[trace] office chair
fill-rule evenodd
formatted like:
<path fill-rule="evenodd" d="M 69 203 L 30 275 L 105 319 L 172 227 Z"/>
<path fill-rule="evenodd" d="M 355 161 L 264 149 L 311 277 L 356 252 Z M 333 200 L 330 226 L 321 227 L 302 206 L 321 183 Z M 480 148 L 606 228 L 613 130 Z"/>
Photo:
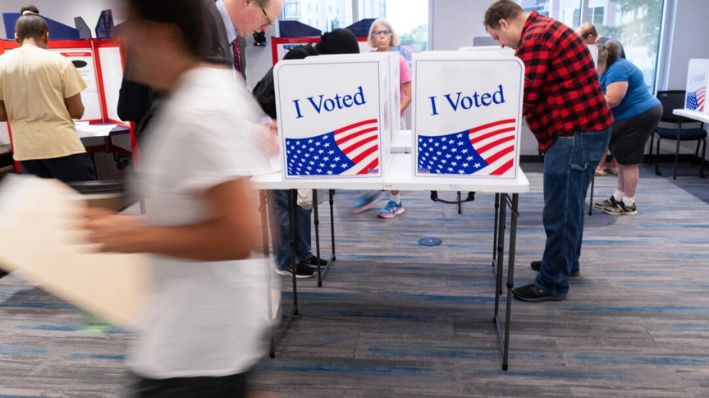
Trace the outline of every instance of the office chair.
<path fill-rule="evenodd" d="M 679 90 L 672 90 L 670 91 L 657 91 L 657 97 L 663 105 L 663 113 L 661 118 L 661 122 L 672 123 L 678 126 L 672 128 L 658 127 L 655 132 L 658 136 L 656 145 L 655 158 L 655 175 L 661 175 L 659 167 L 659 154 L 660 144 L 663 139 L 676 141 L 673 174 L 673 179 L 677 178 L 677 167 L 679 155 L 680 142 L 685 141 L 697 141 L 697 145 L 694 156 L 698 157 L 700 146 L 702 147 L 702 154 L 700 159 L 699 172 L 700 177 L 704 178 L 704 158 L 706 154 L 706 141 L 707 133 L 704 128 L 704 124 L 681 116 L 677 116 L 672 113 L 674 109 L 684 109 L 685 91 Z M 700 127 L 687 128 L 682 125 L 689 123 L 699 123 Z M 652 156 L 652 150 L 654 135 L 653 133 L 650 145 L 650 153 Z"/>

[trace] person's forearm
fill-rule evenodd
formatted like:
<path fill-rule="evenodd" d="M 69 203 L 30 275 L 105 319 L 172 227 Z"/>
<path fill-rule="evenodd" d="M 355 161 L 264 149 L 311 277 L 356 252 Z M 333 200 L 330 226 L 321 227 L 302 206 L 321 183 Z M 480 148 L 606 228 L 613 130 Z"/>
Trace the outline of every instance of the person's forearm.
<path fill-rule="evenodd" d="M 243 225 L 238 228 L 229 227 L 225 225 L 221 225 L 216 221 L 211 221 L 206 223 L 179 227 L 163 227 L 147 226 L 139 227 L 133 240 L 133 249 L 128 251 L 149 253 L 201 261 L 214 261 L 235 260 L 248 258 L 255 245 L 255 236 L 252 225 Z"/>
<path fill-rule="evenodd" d="M 4 101 L 0 101 L 0 122 L 6 122 L 7 120 L 7 115 L 6 110 L 4 105 Z"/>
<path fill-rule="evenodd" d="M 402 98 L 400 106 L 400 113 L 403 113 L 408 107 L 411 103 L 411 97 L 406 97 Z"/>

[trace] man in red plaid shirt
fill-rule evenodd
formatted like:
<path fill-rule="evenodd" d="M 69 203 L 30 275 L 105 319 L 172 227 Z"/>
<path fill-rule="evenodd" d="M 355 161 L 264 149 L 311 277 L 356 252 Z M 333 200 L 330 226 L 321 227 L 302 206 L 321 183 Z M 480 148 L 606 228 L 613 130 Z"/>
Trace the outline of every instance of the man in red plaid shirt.
<path fill-rule="evenodd" d="M 581 38 L 569 27 L 553 19 L 542 16 L 535 12 L 527 13 L 512 0 L 498 0 L 487 9 L 484 22 L 487 32 L 504 47 L 512 47 L 525 65 L 524 115 L 528 125 L 537 139 L 539 150 L 544 152 L 544 202 L 543 221 L 547 238 L 542 261 L 532 262 L 532 268 L 539 271 L 534 283 L 513 290 L 514 298 L 525 301 L 564 300 L 569 289 L 568 277 L 578 277 L 585 208 L 585 196 L 595 169 L 608 142 L 612 117 L 603 95 L 591 54 Z"/>

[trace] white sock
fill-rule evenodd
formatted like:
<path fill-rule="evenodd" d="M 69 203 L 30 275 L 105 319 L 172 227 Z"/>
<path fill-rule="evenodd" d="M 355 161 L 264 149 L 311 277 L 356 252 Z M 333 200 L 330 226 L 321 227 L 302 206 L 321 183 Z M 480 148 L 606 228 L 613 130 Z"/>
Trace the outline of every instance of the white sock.
<path fill-rule="evenodd" d="M 631 206 L 635 204 L 635 197 L 623 197 L 622 201 L 625 206 Z"/>
<path fill-rule="evenodd" d="M 400 194 L 394 195 L 395 194 L 391 194 L 391 198 L 390 199 L 396 203 L 399 204 L 401 203 Z"/>
<path fill-rule="evenodd" d="M 616 189 L 613 195 L 614 199 L 618 202 L 622 200 L 624 196 L 623 192 Z"/>

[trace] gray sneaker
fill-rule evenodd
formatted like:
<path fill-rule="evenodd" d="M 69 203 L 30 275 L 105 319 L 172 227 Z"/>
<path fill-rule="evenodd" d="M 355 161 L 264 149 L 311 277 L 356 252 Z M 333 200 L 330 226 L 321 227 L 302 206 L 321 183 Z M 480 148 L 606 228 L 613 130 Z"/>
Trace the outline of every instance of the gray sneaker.
<path fill-rule="evenodd" d="M 618 202 L 619 201 L 616 201 L 612 195 L 608 199 L 596 201 L 594 203 L 594 208 L 602 210 L 607 207 L 612 207 L 617 206 Z"/>
<path fill-rule="evenodd" d="M 604 207 L 603 210 L 605 213 L 616 216 L 623 215 L 633 215 L 637 214 L 637 208 L 636 204 L 626 205 L 621 201 L 614 206 Z"/>

